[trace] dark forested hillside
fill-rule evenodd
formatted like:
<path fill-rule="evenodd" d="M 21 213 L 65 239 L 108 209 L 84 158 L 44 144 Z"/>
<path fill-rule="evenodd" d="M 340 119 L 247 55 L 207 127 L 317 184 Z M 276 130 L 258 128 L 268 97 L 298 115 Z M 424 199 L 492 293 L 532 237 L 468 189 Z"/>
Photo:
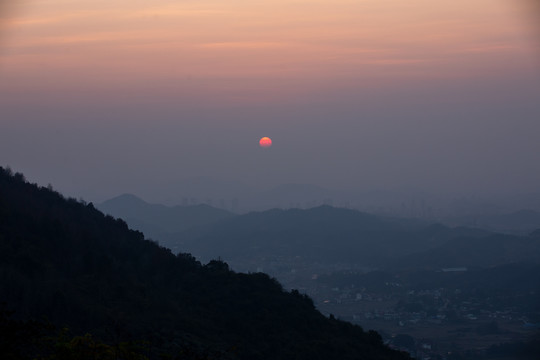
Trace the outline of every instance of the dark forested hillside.
<path fill-rule="evenodd" d="M 295 291 L 288 293 L 273 279 L 264 274 L 240 274 L 230 271 L 226 263 L 216 260 L 203 265 L 187 254 L 174 255 L 171 251 L 145 239 L 142 233 L 129 230 L 125 222 L 103 214 L 91 205 L 65 198 L 52 190 L 27 183 L 22 175 L 0 168 L 0 302 L 15 312 L 13 321 L 0 312 L 1 347 L 16 358 L 36 358 L 40 349 L 26 346 L 38 332 L 26 321 L 47 318 L 57 329 L 68 326 L 74 334 L 92 334 L 74 340 L 61 348 L 70 348 L 91 343 L 93 338 L 105 341 L 104 347 L 129 340 L 144 341 L 144 357 L 157 358 L 166 353 L 177 359 L 405 359 L 406 355 L 386 348 L 377 333 L 364 331 L 359 327 L 332 318 L 328 319 L 315 310 L 311 299 Z"/>

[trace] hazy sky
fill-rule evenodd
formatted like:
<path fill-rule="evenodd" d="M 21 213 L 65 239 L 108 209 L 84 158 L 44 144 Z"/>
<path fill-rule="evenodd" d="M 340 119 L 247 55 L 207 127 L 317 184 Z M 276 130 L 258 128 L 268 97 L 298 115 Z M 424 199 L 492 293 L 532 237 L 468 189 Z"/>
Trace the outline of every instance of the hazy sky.
<path fill-rule="evenodd" d="M 438 192 L 512 192 L 539 191 L 540 175 L 540 28 L 536 25 L 532 2 L 511 0 L 263 0 L 15 0 L 1 2 L 0 19 L 0 164 L 25 173 L 30 180 L 48 184 L 68 194 L 97 202 L 122 192 L 135 192 L 151 200 L 176 191 L 175 183 L 185 177 L 208 176 L 239 180 L 257 187 L 267 187 L 283 183 L 308 183 L 335 188 L 381 189 L 412 188 Z M 262 136 L 272 137 L 273 147 L 261 150 L 257 143 Z"/>

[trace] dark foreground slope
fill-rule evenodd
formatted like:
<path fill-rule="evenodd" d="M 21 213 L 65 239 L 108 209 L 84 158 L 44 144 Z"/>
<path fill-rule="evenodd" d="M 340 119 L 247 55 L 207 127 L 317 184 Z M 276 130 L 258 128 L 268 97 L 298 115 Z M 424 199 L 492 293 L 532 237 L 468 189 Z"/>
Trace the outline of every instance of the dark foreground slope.
<path fill-rule="evenodd" d="M 214 354 L 208 358 L 265 359 L 407 359 L 407 355 L 385 348 L 377 334 L 334 319 L 328 319 L 315 310 L 311 299 L 296 292 L 288 293 L 274 280 L 263 274 L 239 274 L 229 271 L 227 265 L 220 261 L 212 261 L 204 266 L 187 254 L 173 255 L 170 251 L 144 239 L 143 233 L 129 230 L 125 222 L 104 215 L 93 207 L 62 196 L 50 190 L 26 183 L 23 177 L 0 168 L 0 299 L 22 319 L 47 317 L 54 325 L 70 327 L 74 333 L 83 334 L 87 332 L 107 342 L 130 340 L 147 340 L 145 355 L 157 358 L 159 353 L 182 354 L 179 358 L 186 358 L 186 347 L 200 353 Z"/>

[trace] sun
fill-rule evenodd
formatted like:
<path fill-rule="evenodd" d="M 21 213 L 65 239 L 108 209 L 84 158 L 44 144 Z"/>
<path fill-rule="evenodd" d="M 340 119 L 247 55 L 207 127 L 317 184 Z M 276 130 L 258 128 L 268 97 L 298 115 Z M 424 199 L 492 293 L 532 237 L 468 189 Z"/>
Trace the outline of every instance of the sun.
<path fill-rule="evenodd" d="M 272 140 L 268 137 L 262 137 L 259 141 L 259 143 L 260 147 L 264 148 L 268 148 L 272 146 Z"/>

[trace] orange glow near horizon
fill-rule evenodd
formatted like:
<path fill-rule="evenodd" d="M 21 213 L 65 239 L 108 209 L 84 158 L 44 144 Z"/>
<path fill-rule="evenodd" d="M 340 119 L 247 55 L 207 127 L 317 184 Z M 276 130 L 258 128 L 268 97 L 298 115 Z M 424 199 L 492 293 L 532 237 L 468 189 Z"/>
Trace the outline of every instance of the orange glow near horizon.
<path fill-rule="evenodd" d="M 181 88 L 192 94 L 210 94 L 233 101 L 248 102 L 257 97 L 264 99 L 284 98 L 317 88 L 347 87 L 356 84 L 375 87 L 390 83 L 399 86 L 414 83 L 480 76 L 488 77 L 504 71 L 520 71 L 530 57 L 526 31 L 516 7 L 508 0 L 459 0 L 434 2 L 430 0 L 393 1 L 367 0 L 327 0 L 225 1 L 207 0 L 183 3 L 167 0 L 136 2 L 126 0 L 108 1 L 28 0 L 17 13 L 6 19 L 0 29 L 6 33 L 0 45 L 0 77 L 8 87 L 29 92 L 45 89 L 62 91 L 79 87 L 126 91 L 147 84 L 161 84 L 164 95 Z"/>

